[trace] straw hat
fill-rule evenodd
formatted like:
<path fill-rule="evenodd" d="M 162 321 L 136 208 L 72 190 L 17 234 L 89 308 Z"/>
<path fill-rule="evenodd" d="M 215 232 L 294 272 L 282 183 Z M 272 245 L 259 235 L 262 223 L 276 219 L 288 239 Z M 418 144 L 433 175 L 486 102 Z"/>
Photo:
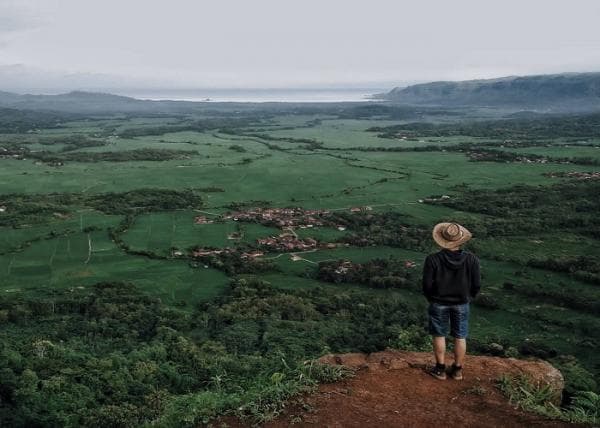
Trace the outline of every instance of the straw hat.
<path fill-rule="evenodd" d="M 443 222 L 436 225 L 435 226 L 432 233 L 434 241 L 442 248 L 451 249 L 458 247 L 469 240 L 472 236 L 471 232 L 464 227 L 456 223 Z"/>

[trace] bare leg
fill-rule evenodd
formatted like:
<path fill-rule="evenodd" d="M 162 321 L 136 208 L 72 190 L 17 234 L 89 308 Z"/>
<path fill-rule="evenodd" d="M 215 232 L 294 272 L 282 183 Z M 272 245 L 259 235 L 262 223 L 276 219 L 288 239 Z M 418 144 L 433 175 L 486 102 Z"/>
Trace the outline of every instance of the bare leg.
<path fill-rule="evenodd" d="M 466 339 L 462 339 L 456 338 L 454 340 L 454 349 L 455 365 L 461 367 L 462 367 L 464 360 L 466 352 Z"/>
<path fill-rule="evenodd" d="M 433 340 L 433 345 L 435 357 L 438 364 L 444 364 L 445 362 L 445 356 L 446 346 L 445 337 L 435 337 L 434 335 Z"/>

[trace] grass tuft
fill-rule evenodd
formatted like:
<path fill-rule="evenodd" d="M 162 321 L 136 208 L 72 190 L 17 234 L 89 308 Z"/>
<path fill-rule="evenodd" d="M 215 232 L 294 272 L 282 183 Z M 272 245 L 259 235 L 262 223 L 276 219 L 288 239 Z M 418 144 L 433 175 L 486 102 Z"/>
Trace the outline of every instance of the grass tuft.
<path fill-rule="evenodd" d="M 530 378 L 523 376 L 512 377 L 504 376 L 498 380 L 498 387 L 509 399 L 511 403 L 524 410 L 542 415 L 549 418 L 562 420 L 573 423 L 577 423 L 590 424 L 594 425 L 600 423 L 600 395 L 590 391 L 577 391 L 571 401 L 571 404 L 564 408 L 556 406 L 551 401 L 554 395 L 554 392 L 549 385 L 536 385 Z"/>

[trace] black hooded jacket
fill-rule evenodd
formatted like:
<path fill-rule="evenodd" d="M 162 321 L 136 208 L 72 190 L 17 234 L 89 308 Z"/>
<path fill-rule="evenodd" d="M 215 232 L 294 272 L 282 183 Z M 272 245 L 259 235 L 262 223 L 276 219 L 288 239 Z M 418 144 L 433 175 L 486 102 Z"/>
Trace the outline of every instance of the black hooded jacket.
<path fill-rule="evenodd" d="M 480 274 L 480 266 L 478 258 L 473 254 L 464 250 L 452 251 L 445 249 L 430 255 L 425 259 L 423 274 L 423 292 L 429 302 L 450 305 L 467 303 L 477 296 L 481 287 Z"/>

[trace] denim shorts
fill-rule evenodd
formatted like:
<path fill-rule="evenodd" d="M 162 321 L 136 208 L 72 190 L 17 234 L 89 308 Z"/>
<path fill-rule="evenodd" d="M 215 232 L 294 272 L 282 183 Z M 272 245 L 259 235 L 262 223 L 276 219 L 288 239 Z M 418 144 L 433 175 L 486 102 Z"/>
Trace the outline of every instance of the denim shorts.
<path fill-rule="evenodd" d="M 456 338 L 462 339 L 467 337 L 468 333 L 469 307 L 468 303 L 456 305 L 444 305 L 436 303 L 430 303 L 428 310 L 429 320 L 429 332 L 432 336 L 443 337 L 447 335 L 449 325 L 450 327 L 450 335 Z"/>

